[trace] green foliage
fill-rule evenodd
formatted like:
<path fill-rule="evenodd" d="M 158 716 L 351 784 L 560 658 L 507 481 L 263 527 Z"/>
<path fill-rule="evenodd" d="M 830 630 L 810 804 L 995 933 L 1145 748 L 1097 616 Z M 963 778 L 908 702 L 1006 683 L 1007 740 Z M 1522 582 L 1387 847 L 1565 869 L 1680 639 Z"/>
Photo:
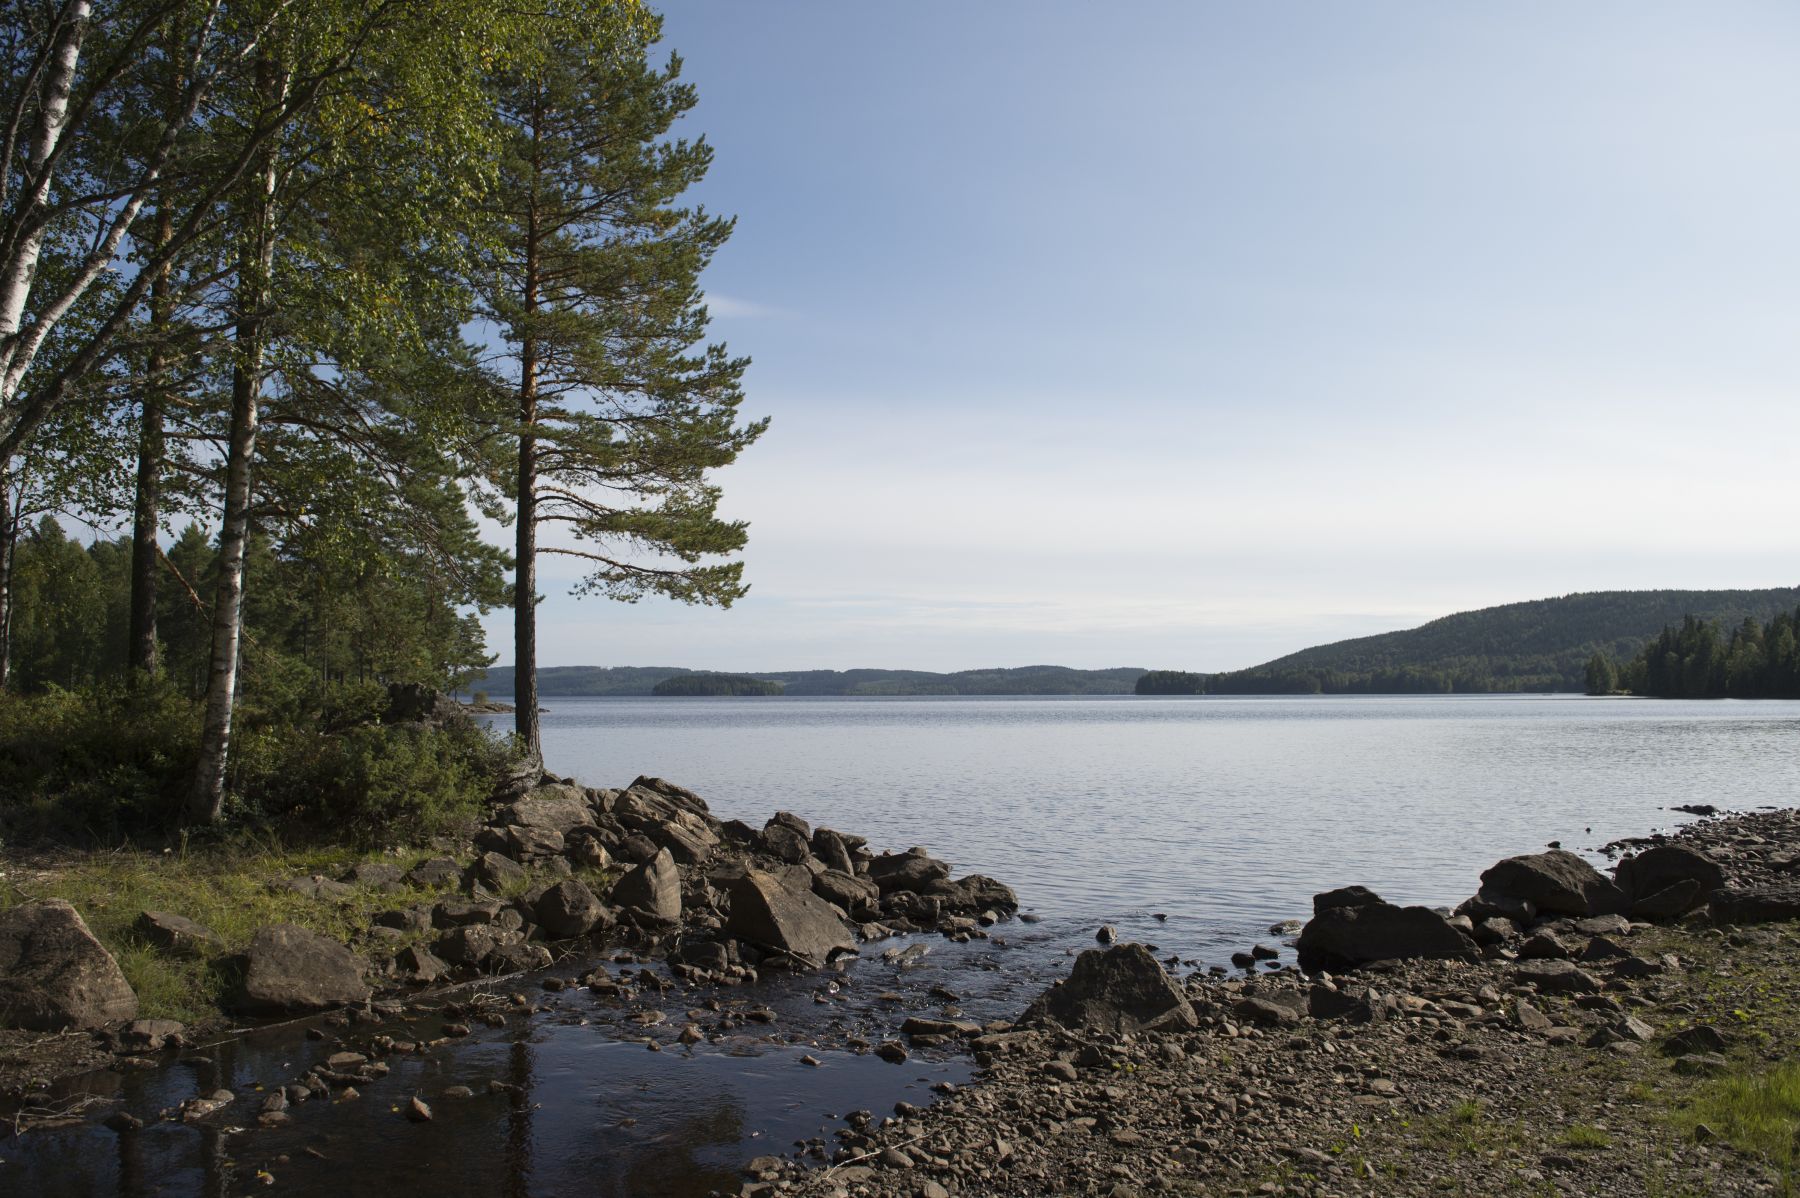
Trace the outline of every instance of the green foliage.
<path fill-rule="evenodd" d="M 361 724 L 334 732 L 287 727 L 252 732 L 241 744 L 234 771 L 234 789 L 268 816 L 297 817 L 349 841 L 381 844 L 412 843 L 471 824 L 491 792 L 506 750 L 473 725 L 432 728 L 404 725 Z"/>
<path fill-rule="evenodd" d="M 1205 675 L 1179 671 L 1159 670 L 1148 672 L 1137 680 L 1133 693 L 1140 695 L 1197 695 L 1206 693 L 1207 680 Z"/>
<path fill-rule="evenodd" d="M 1587 694 L 1593 696 L 1610 695 L 1618 689 L 1618 670 L 1612 659 L 1604 653 L 1596 652 L 1589 660 L 1585 670 L 1585 689 Z"/>
<path fill-rule="evenodd" d="M 199 713 L 196 705 L 165 685 L 128 688 L 114 681 L 74 692 L 55 688 L 36 696 L 0 694 L 0 837 L 10 843 L 47 837 L 104 843 L 168 826 L 191 774 L 196 754 Z"/>
<path fill-rule="evenodd" d="M 1766 619 L 1800 605 L 1800 588 L 1745 591 L 1631 591 L 1586 593 L 1501 606 L 1452 615 L 1412 629 L 1316 646 L 1246 670 L 1207 676 L 1207 694 L 1316 694 L 1576 692 L 1588 689 L 1588 667 L 1596 653 L 1616 661 L 1630 661 L 1662 629 L 1692 612 L 1702 621 L 1718 620 L 1734 624 L 1748 617 Z"/>
<path fill-rule="evenodd" d="M 1787 1061 L 1763 1072 L 1734 1074 L 1711 1081 L 1695 1095 L 1684 1117 L 1690 1125 L 1703 1123 L 1736 1149 L 1766 1162 L 1779 1177 L 1780 1193 L 1788 1196 L 1800 1188 L 1800 1070 L 1800 1062 Z"/>
<path fill-rule="evenodd" d="M 783 694 L 783 687 L 779 682 L 769 681 L 744 675 L 695 673 L 678 675 L 657 683 L 651 694 L 664 697 L 741 696 L 769 696 Z"/>
<path fill-rule="evenodd" d="M 1727 637 L 1718 623 L 1687 615 L 1679 627 L 1669 626 L 1625 668 L 1625 683 L 1634 693 L 1665 698 L 1800 698 L 1800 612 L 1781 612 L 1763 624 L 1748 616 Z"/>
<path fill-rule="evenodd" d="M 1055 666 L 1033 666 L 1020 668 L 973 670 L 945 674 L 922 671 L 863 669 L 760 672 L 756 677 L 781 684 L 785 696 L 1041 695 L 1128 695 L 1144 671 L 1140 668 L 1081 670 Z M 696 672 L 674 667 L 549 667 L 538 672 L 540 697 L 650 696 L 662 681 Z M 510 667 L 496 667 L 474 681 L 495 694 L 514 694 L 514 673 Z"/>

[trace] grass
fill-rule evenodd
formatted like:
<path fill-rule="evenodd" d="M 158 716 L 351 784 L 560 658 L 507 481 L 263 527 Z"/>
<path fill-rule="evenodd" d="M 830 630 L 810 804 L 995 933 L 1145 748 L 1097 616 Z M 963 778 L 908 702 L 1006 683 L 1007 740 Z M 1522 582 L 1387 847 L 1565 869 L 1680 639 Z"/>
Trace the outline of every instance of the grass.
<path fill-rule="evenodd" d="M 1575 1123 L 1566 1128 L 1561 1138 L 1562 1145 L 1567 1148 L 1581 1150 L 1594 1150 L 1610 1148 L 1613 1142 L 1612 1138 L 1607 1132 L 1587 1124 Z"/>
<path fill-rule="evenodd" d="M 406 868 L 432 854 L 419 850 L 390 855 L 343 848 L 296 849 L 265 841 L 240 843 L 192 852 L 120 852 L 88 855 L 44 866 L 9 862 L 0 878 L 0 909 L 44 898 L 63 898 L 73 904 L 98 939 L 113 953 L 140 1000 L 140 1015 L 196 1023 L 217 1017 L 219 1004 L 231 982 L 227 959 L 245 948 L 258 928 L 278 922 L 293 923 L 349 943 L 363 935 L 377 912 L 436 898 L 442 892 L 410 887 L 392 893 L 361 887 L 342 900 L 319 900 L 270 887 L 271 882 L 318 873 L 335 878 L 358 861 L 381 860 Z M 197 957 L 181 957 L 158 950 L 140 940 L 131 927 L 144 909 L 179 914 L 209 927 L 219 938 L 219 945 Z"/>
<path fill-rule="evenodd" d="M 1702 1123 L 1721 1139 L 1738 1150 L 1767 1163 L 1776 1175 L 1783 1195 L 1794 1195 L 1800 1187 L 1796 1156 L 1796 1136 L 1800 1134 L 1800 1062 L 1789 1061 L 1763 1071 L 1738 1073 L 1714 1079 L 1697 1089 L 1682 1117 L 1689 1130 Z"/>

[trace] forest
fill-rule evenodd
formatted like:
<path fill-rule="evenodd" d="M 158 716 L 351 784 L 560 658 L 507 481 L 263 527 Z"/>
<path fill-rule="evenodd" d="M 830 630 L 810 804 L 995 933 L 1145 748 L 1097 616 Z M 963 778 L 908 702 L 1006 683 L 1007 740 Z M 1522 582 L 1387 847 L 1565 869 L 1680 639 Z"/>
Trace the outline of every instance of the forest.
<path fill-rule="evenodd" d="M 0 839 L 65 834 L 102 840 L 167 828 L 296 819 L 376 835 L 422 835 L 472 809 L 510 757 L 537 755 L 537 562 L 553 554 L 580 564 L 579 593 L 629 601 L 647 595 L 725 607 L 741 595 L 746 524 L 719 517 L 716 472 L 757 439 L 766 423 L 740 418 L 745 360 L 711 339 L 700 278 L 733 222 L 683 200 L 711 164 L 711 145 L 678 129 L 697 99 L 677 56 L 658 50 L 659 19 L 633 0 L 572 0 L 527 12 L 452 0 L 289 4 L 276 0 L 3 0 L 0 150 Z M 511 608 L 519 695 L 514 735 L 494 738 L 468 722 L 407 719 L 392 696 L 465 685 L 492 661 L 477 616 Z"/>
<path fill-rule="evenodd" d="M 653 688 L 652 694 L 659 697 L 730 697 L 775 696 L 784 693 L 781 684 L 744 675 L 726 674 L 686 673 L 666 679 Z"/>
<path fill-rule="evenodd" d="M 1587 669 L 1587 690 L 1589 694 L 1627 693 L 1660 698 L 1800 699 L 1800 610 L 1779 613 L 1765 622 L 1748 617 L 1726 634 L 1719 622 L 1688 616 L 1678 626 L 1672 624 L 1621 667 L 1602 654 L 1591 659 Z"/>
<path fill-rule="evenodd" d="M 1450 615 L 1415 628 L 1316 646 L 1245 670 L 1206 674 L 1156 670 L 1138 683 L 1139 694 L 1384 694 L 1581 692 L 1589 688 L 1589 666 L 1596 656 L 1628 662 L 1665 629 L 1687 617 L 1734 626 L 1745 620 L 1766 621 L 1800 606 L 1800 588 L 1743 591 L 1688 591 L 1672 590 L 1593 592 L 1498 606 Z"/>

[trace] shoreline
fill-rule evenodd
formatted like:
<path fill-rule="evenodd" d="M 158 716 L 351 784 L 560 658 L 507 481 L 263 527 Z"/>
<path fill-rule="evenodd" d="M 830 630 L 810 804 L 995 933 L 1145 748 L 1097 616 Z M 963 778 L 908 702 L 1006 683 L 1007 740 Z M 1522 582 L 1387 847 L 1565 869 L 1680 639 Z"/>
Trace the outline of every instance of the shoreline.
<path fill-rule="evenodd" d="M 1357 968 L 1305 976 L 1293 967 L 1223 979 L 1198 974 L 1166 985 L 1190 1013 L 1164 1027 L 1068 1026 L 1029 1010 L 1015 1029 L 974 1039 L 978 1078 L 928 1107 L 846 1126 L 829 1163 L 762 1156 L 748 1166 L 741 1197 L 900 1198 L 916 1195 L 1157 1194 L 1758 1194 L 1795 1182 L 1791 1143 L 1769 1151 L 1733 1118 L 1734 1084 L 1787 1067 L 1800 1022 L 1785 1000 L 1800 984 L 1800 944 L 1792 919 L 1800 912 L 1800 811 L 1728 813 L 1634 845 L 1701 851 L 1723 867 L 1726 896 L 1669 924 L 1552 911 L 1466 957 L 1372 961 Z M 1141 998 L 1156 983 L 1141 976 L 1112 995 Z M 1097 963 L 1129 953 L 1121 946 L 1081 954 Z"/>

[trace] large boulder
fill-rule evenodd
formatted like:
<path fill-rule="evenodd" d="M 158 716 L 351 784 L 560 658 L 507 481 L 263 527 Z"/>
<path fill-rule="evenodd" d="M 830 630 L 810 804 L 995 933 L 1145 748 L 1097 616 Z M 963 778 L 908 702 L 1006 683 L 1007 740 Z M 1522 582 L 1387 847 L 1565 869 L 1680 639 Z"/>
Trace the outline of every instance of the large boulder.
<path fill-rule="evenodd" d="M 1719 890 L 1711 896 L 1711 912 L 1715 922 L 1721 924 L 1742 924 L 1800 920 L 1800 884 L 1781 884 Z"/>
<path fill-rule="evenodd" d="M 1479 953 L 1472 939 L 1442 915 L 1424 906 L 1402 907 L 1386 902 L 1366 891 L 1354 897 L 1356 905 L 1319 906 L 1315 899 L 1315 916 L 1303 928 L 1296 944 L 1299 967 L 1306 972 L 1341 971 L 1379 960 L 1423 958 L 1477 960 Z"/>
<path fill-rule="evenodd" d="M 1517 856 L 1500 861 L 1482 874 L 1477 899 L 1504 909 L 1509 901 L 1530 904 L 1536 911 L 1581 917 L 1604 914 L 1623 914 L 1628 908 L 1626 893 L 1581 857 L 1560 848 L 1541 853 Z"/>
<path fill-rule="evenodd" d="M 855 941 L 837 909 L 818 895 L 789 888 L 773 875 L 752 868 L 730 884 L 730 912 L 725 927 L 727 933 L 796 962 L 813 967 L 823 966 L 835 952 L 855 949 Z"/>
<path fill-rule="evenodd" d="M 502 808 L 495 823 L 550 830 L 564 837 L 575 827 L 591 826 L 595 823 L 594 812 L 582 788 L 565 784 L 540 785 L 520 799 Z"/>
<path fill-rule="evenodd" d="M 810 856 L 810 847 L 808 835 L 787 823 L 771 819 L 760 833 L 758 846 L 761 851 L 785 863 L 794 864 L 802 862 Z"/>
<path fill-rule="evenodd" d="M 610 893 L 611 901 L 617 906 L 645 913 L 659 920 L 677 923 L 682 917 L 682 904 L 679 872 L 669 851 L 664 848 L 619 880 Z"/>
<path fill-rule="evenodd" d="M 1709 895 L 1725 886 L 1724 872 L 1718 863 L 1704 852 L 1682 845 L 1659 845 L 1622 860 L 1616 868 L 1617 881 L 1629 900 L 1632 913 L 1645 918 L 1674 918 L 1700 906 Z"/>
<path fill-rule="evenodd" d="M 1069 977 L 1054 984 L 1029 1005 L 1020 1022 L 1029 1024 L 1053 1021 L 1071 1029 L 1117 1034 L 1175 1030 L 1196 1027 L 1199 1020 L 1181 991 L 1144 944 L 1131 943 L 1086 951 L 1078 956 Z"/>
<path fill-rule="evenodd" d="M 850 914 L 868 913 L 877 909 L 880 898 L 878 888 L 870 881 L 836 869 L 826 869 L 810 879 L 810 888 L 815 894 Z"/>
<path fill-rule="evenodd" d="M 611 913 L 583 882 L 569 878 L 552 886 L 538 898 L 534 908 L 535 921 L 550 939 L 565 939 L 587 935 L 603 924 L 610 927 L 612 920 Z"/>
<path fill-rule="evenodd" d="M 257 930 L 245 955 L 242 991 L 233 1008 L 248 1014 L 281 1014 L 322 1010 L 369 1000 L 371 991 L 363 976 L 363 962 L 337 941 L 299 926 L 280 923 Z"/>
<path fill-rule="evenodd" d="M 902 854 L 883 854 L 870 860 L 867 876 L 876 883 L 883 895 L 899 891 L 918 893 L 925 891 L 933 881 L 949 878 L 950 868 L 947 863 L 930 857 L 922 847 L 915 847 Z"/>
<path fill-rule="evenodd" d="M 708 804 L 697 794 L 686 788 L 657 777 L 640 776 L 631 784 L 631 788 L 648 791 L 659 795 L 677 804 L 685 810 L 704 816 L 709 812 Z"/>
<path fill-rule="evenodd" d="M 58 898 L 23 904 L 0 913 L 0 1025 L 42 1031 L 89 1028 L 136 1018 L 139 1001 L 113 957 L 94 937 L 72 905 Z"/>

